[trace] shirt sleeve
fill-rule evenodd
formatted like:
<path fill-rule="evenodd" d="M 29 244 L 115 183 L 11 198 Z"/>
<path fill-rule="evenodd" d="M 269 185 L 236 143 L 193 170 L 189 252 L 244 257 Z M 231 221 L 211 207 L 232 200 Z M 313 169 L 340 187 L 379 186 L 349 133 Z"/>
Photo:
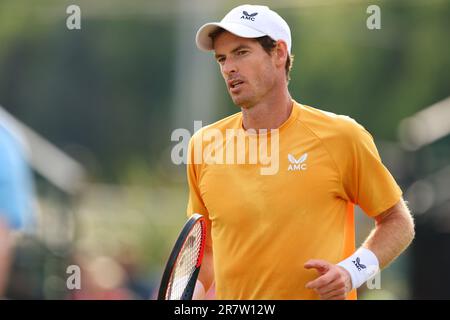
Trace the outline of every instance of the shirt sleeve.
<path fill-rule="evenodd" d="M 195 163 L 194 162 L 193 142 L 194 138 L 191 138 L 188 149 L 187 164 L 187 178 L 189 189 L 189 194 L 187 210 L 187 215 L 189 218 L 192 214 L 197 213 L 204 215 L 208 215 L 208 212 L 202 199 L 199 187 L 199 183 L 200 165 Z"/>
<path fill-rule="evenodd" d="M 346 142 L 344 145 L 346 149 L 345 153 L 340 162 L 343 192 L 346 198 L 350 201 L 360 206 L 365 213 L 371 217 L 375 217 L 396 204 L 400 199 L 402 195 L 402 191 L 389 171 L 383 164 L 371 134 L 355 121 L 351 119 L 348 124 L 345 136 Z"/>
<path fill-rule="evenodd" d="M 194 160 L 194 143 L 195 135 L 191 139 L 189 143 L 187 159 L 187 178 L 189 189 L 189 193 L 187 209 L 187 216 L 189 217 L 195 213 L 201 214 L 205 217 L 207 230 L 207 239 L 206 241 L 208 245 L 212 245 L 210 233 L 211 227 L 211 222 L 209 218 L 209 213 L 202 199 L 200 190 L 199 185 L 199 180 L 200 174 L 201 164 L 196 164 Z"/>

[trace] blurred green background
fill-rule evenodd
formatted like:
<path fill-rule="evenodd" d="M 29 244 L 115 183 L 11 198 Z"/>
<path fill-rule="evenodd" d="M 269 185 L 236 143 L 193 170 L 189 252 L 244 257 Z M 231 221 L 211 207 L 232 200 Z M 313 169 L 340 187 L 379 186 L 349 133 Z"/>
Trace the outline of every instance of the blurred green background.
<path fill-rule="evenodd" d="M 193 133 L 193 120 L 200 120 L 206 125 L 238 111 L 228 96 L 213 55 L 197 51 L 194 41 L 195 31 L 205 22 L 218 21 L 232 8 L 243 3 L 238 1 L 138 0 L 122 1 L 0 0 L 0 105 L 65 156 L 54 158 L 51 152 L 33 153 L 39 206 L 39 227 L 37 235 L 23 238 L 18 249 L 9 291 L 9 298 L 150 298 L 157 287 L 167 257 L 186 216 L 187 189 L 184 165 L 174 165 L 171 160 L 171 132 L 177 128 L 185 128 Z M 417 237 L 413 245 L 388 269 L 381 274 L 381 290 L 361 288 L 359 297 L 366 299 L 450 298 L 450 275 L 436 280 L 428 260 L 450 269 L 450 128 L 450 102 L 446 99 L 450 92 L 450 0 L 369 1 L 281 0 L 277 1 L 249 1 L 245 3 L 268 5 L 286 19 L 292 31 L 295 59 L 289 87 L 292 96 L 299 102 L 336 113 L 349 115 L 368 129 L 374 137 L 384 162 L 401 186 L 416 218 Z M 411 147 L 411 122 L 403 121 L 441 101 L 440 107 L 430 111 L 444 127 L 438 137 L 428 143 Z M 66 267 L 71 264 L 80 264 L 84 278 L 82 294 L 66 289 Z M 66 27 L 67 7 L 74 4 L 81 8 L 81 30 L 70 30 Z M 381 10 L 381 30 L 369 30 L 366 25 L 368 5 L 377 4 Z M 358 245 L 363 241 L 373 224 L 360 212 L 357 227 Z M 61 161 L 63 167 L 74 168 L 72 176 L 54 173 L 55 161 Z M 433 128 L 433 122 L 424 122 L 424 133 Z"/>

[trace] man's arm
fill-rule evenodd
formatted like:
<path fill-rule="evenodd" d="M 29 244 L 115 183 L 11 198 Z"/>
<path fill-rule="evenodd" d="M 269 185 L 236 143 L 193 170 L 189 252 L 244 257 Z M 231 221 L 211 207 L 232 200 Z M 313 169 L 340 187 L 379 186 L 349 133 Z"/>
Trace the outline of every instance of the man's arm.
<path fill-rule="evenodd" d="M 396 205 L 376 217 L 375 216 L 376 226 L 363 244 L 364 247 L 372 251 L 377 256 L 381 269 L 385 268 L 401 254 L 411 243 L 415 235 L 414 224 L 412 216 L 403 199 L 401 199 Z"/>
<path fill-rule="evenodd" d="M 196 300 L 201 300 L 205 299 L 209 290 L 214 282 L 213 254 L 211 232 L 211 222 L 208 217 L 208 211 L 203 201 L 199 187 L 199 183 L 198 179 L 200 167 L 196 165 L 194 150 L 195 148 L 195 135 L 189 140 L 187 172 L 187 177 L 189 188 L 189 198 L 187 212 L 189 217 L 192 213 L 199 213 L 206 217 L 206 243 L 201 267 L 197 282 L 194 290 L 193 299 Z"/>
<path fill-rule="evenodd" d="M 383 269 L 399 256 L 409 245 L 412 241 L 415 235 L 413 218 L 403 199 L 401 199 L 397 204 L 379 215 L 375 217 L 376 225 L 364 243 L 362 247 L 369 249 L 375 254 L 379 262 L 380 269 Z M 314 268 L 319 272 L 320 276 L 306 285 L 307 288 L 316 290 L 322 299 L 345 299 L 348 292 L 352 289 L 351 278 L 349 272 L 342 267 L 335 265 L 323 260 L 309 260 L 305 265 L 306 269 Z"/>

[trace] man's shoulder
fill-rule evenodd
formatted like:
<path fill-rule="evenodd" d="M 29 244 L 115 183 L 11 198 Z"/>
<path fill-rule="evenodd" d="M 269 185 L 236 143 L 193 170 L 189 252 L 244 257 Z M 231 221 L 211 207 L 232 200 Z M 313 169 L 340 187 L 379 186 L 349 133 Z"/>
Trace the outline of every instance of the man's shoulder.
<path fill-rule="evenodd" d="M 354 137 L 355 134 L 359 134 L 366 131 L 364 127 L 348 115 L 342 115 L 320 109 L 306 105 L 302 105 L 303 112 L 299 120 L 316 135 L 322 138 L 329 137 Z"/>
<path fill-rule="evenodd" d="M 207 132 L 213 130 L 218 130 L 221 132 L 226 132 L 227 129 L 237 129 L 240 127 L 242 120 L 242 112 L 239 112 L 219 120 L 211 124 L 205 126 L 200 129 L 194 134 L 192 138 L 194 139 L 203 135 Z"/>

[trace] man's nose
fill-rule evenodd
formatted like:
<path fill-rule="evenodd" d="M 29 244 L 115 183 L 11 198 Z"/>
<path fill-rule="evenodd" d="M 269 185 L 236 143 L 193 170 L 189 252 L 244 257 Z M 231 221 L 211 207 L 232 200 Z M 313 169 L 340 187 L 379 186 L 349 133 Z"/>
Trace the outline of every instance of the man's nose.
<path fill-rule="evenodd" d="M 236 64 L 231 60 L 233 59 L 227 59 L 224 63 L 222 69 L 224 74 L 228 75 L 233 73 L 237 72 L 237 68 Z"/>

